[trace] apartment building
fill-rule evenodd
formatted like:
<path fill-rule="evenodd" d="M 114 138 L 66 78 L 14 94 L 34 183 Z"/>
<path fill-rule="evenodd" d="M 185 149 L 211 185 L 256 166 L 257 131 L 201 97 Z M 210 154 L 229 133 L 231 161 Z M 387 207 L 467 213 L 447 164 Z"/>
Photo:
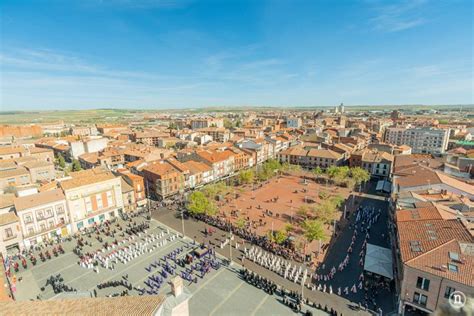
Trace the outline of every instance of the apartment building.
<path fill-rule="evenodd" d="M 141 173 L 145 180 L 149 196 L 151 196 L 159 200 L 163 200 L 178 193 L 184 192 L 185 186 L 185 179 L 181 172 L 168 162 L 163 160 L 148 163 L 146 167 L 142 169 Z"/>
<path fill-rule="evenodd" d="M 366 149 L 352 153 L 349 159 L 349 163 L 350 167 L 360 167 L 366 170 L 372 177 L 377 178 L 389 178 L 391 174 L 393 168 L 394 156 L 386 152 L 383 152 L 376 150 Z"/>
<path fill-rule="evenodd" d="M 384 140 L 386 143 L 398 145 L 409 145 L 412 149 L 412 153 L 420 153 L 443 154 L 447 148 L 449 139 L 449 129 L 443 129 L 428 127 L 390 127 L 385 129 Z"/>
<path fill-rule="evenodd" d="M 20 222 L 21 230 L 23 233 L 23 246 L 27 248 L 34 245 L 58 236 L 63 237 L 68 235 L 73 231 L 70 223 L 66 199 L 61 189 L 55 189 L 50 191 L 46 191 L 17 198 L 14 200 L 15 208 L 17 214 Z"/>
<path fill-rule="evenodd" d="M 32 148 L 28 148 L 29 156 L 33 157 L 37 160 L 49 162 L 54 162 L 54 152 L 52 149 L 35 147 L 30 147 Z"/>
<path fill-rule="evenodd" d="M 94 126 L 74 126 L 70 128 L 70 131 L 71 135 L 78 136 L 93 136 L 98 134 L 98 131 L 96 127 Z"/>
<path fill-rule="evenodd" d="M 212 167 L 202 162 L 193 160 L 189 160 L 182 163 L 189 169 L 190 173 L 190 188 L 194 188 L 211 182 L 214 180 L 213 171 Z"/>
<path fill-rule="evenodd" d="M 27 155 L 27 150 L 23 147 L 18 146 L 20 147 L 0 147 L 0 160 L 13 159 L 25 156 Z"/>
<path fill-rule="evenodd" d="M 93 168 L 98 166 L 102 166 L 110 170 L 114 170 L 119 168 L 123 168 L 125 161 L 125 157 L 124 150 L 117 149 L 113 148 L 108 148 L 104 150 L 96 153 L 90 153 L 84 154 L 78 157 L 82 168 L 87 169 Z"/>
<path fill-rule="evenodd" d="M 282 163 L 288 163 L 292 164 L 299 165 L 305 168 L 312 168 L 319 167 L 323 169 L 326 169 L 332 166 L 338 166 L 342 164 L 344 160 L 343 155 L 337 152 L 333 151 L 329 149 L 320 149 L 316 148 L 306 149 L 300 146 L 294 146 L 277 154 L 277 159 Z"/>
<path fill-rule="evenodd" d="M 121 179 L 121 188 L 122 192 L 123 208 L 124 212 L 133 212 L 136 208 L 137 207 L 135 198 L 134 189 L 129 183 L 125 181 L 123 177 Z"/>
<path fill-rule="evenodd" d="M 447 306 L 450 295 L 455 291 L 460 291 L 469 297 L 474 296 L 474 279 L 471 274 L 474 269 L 474 240 L 465 223 L 456 218 L 456 213 L 434 207 L 431 203 L 420 207 L 408 210 L 400 210 L 396 212 L 396 224 L 397 230 L 396 251 L 398 259 L 399 305 L 399 315 L 410 311 L 419 314 L 432 314 L 440 307 Z"/>
<path fill-rule="evenodd" d="M 22 235 L 20 227 L 18 218 L 14 212 L 7 212 L 3 213 L 0 213 L 0 255 L 6 256 L 11 249 L 15 253 L 16 253 L 23 248 L 21 243 L 22 239 Z"/>
<path fill-rule="evenodd" d="M 297 117 L 288 117 L 286 120 L 286 124 L 287 128 L 300 128 L 302 124 L 302 122 L 301 118 Z"/>
<path fill-rule="evenodd" d="M 169 133 L 167 133 L 160 131 L 145 131 L 143 132 L 136 132 L 132 134 L 132 138 L 131 138 L 133 142 L 147 145 L 152 146 L 159 146 L 159 143 L 160 139 L 170 137 Z"/>
<path fill-rule="evenodd" d="M 255 139 L 245 139 L 236 143 L 236 147 L 243 150 L 247 152 L 252 152 L 254 157 L 254 164 L 260 164 L 270 159 L 275 158 L 276 153 L 274 150 L 274 146 L 266 140 L 261 138 Z"/>
<path fill-rule="evenodd" d="M 70 153 L 71 157 L 77 159 L 81 155 L 87 153 L 93 153 L 98 152 L 105 149 L 108 143 L 108 139 L 103 137 L 89 137 L 81 139 L 75 141 L 69 141 Z"/>
<path fill-rule="evenodd" d="M 474 199 L 474 186 L 454 178 L 443 172 L 435 170 L 423 165 L 408 165 L 410 166 L 397 168 L 393 174 L 392 193 L 399 193 L 409 191 L 419 191 L 446 192 L 464 196 L 470 199 Z"/>
<path fill-rule="evenodd" d="M 231 138 L 231 134 L 226 128 L 220 127 L 208 127 L 206 128 L 198 129 L 199 132 L 211 136 L 214 141 L 223 142 L 227 142 Z"/>
<path fill-rule="evenodd" d="M 16 167 L 2 170 L 0 170 L 0 192 L 3 193 L 10 187 L 15 187 L 27 185 L 32 183 L 31 178 L 29 171 L 25 167 L 21 166 Z"/>
<path fill-rule="evenodd" d="M 213 171 L 213 178 L 218 179 L 227 176 L 231 174 L 235 171 L 235 154 L 229 149 L 224 149 L 216 149 L 200 150 L 195 152 L 199 160 L 212 167 Z"/>
<path fill-rule="evenodd" d="M 70 213 L 70 218 L 72 226 L 72 231 L 75 232 L 83 228 L 88 227 L 119 215 L 123 210 L 123 205 L 121 185 L 121 178 L 113 176 L 113 173 L 102 168 L 95 168 L 72 173 L 70 179 L 65 180 L 60 182 L 60 187 L 62 188 L 67 201 L 67 206 Z"/>
<path fill-rule="evenodd" d="M 137 207 L 142 207 L 146 205 L 147 201 L 144 178 L 136 174 L 132 173 L 128 170 L 124 169 L 120 169 L 119 171 L 118 169 L 118 175 L 120 175 L 126 183 L 127 182 L 133 188 L 135 197 L 135 200 Z"/>
<path fill-rule="evenodd" d="M 211 127 L 222 128 L 224 127 L 224 120 L 221 118 L 203 118 L 201 119 L 195 119 L 191 120 L 191 128 L 194 129 L 199 129 Z"/>

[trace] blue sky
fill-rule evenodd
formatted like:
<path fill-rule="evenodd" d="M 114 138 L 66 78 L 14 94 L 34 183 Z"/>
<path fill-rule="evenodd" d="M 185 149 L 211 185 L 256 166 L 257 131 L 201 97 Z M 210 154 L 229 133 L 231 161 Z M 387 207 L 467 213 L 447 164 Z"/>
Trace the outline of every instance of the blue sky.
<path fill-rule="evenodd" d="M 101 107 L 134 108 L 173 108 L 211 106 L 311 106 L 332 105 L 342 102 L 346 104 L 473 104 L 473 1 L 414 0 L 406 1 L 351 1 L 347 0 L 271 1 L 120 0 L 44 1 L 1 0 L 0 5 L 1 14 L 0 81 L 0 110 L 97 108 Z"/>

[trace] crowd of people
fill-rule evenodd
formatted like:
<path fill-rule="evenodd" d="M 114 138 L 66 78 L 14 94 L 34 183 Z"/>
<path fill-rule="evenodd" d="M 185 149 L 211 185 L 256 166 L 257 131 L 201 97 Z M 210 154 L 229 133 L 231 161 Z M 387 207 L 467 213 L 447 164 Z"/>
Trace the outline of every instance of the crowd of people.
<path fill-rule="evenodd" d="M 212 269 L 217 270 L 220 268 L 220 263 L 216 256 L 216 253 L 211 249 L 203 255 L 199 257 L 192 251 L 186 254 L 186 260 L 181 259 L 185 254 L 186 251 L 193 246 L 190 244 L 186 244 L 178 248 L 163 256 L 158 260 L 152 262 L 145 268 L 148 273 L 151 273 L 144 282 L 146 288 L 136 288 L 140 295 L 155 295 L 159 293 L 161 287 L 165 284 L 167 279 L 172 276 L 179 276 L 183 279 L 192 283 L 197 283 L 199 279 L 204 278 Z"/>
<path fill-rule="evenodd" d="M 225 231 L 229 231 L 243 239 L 249 243 L 260 247 L 274 254 L 289 260 L 293 260 L 299 262 L 303 262 L 304 258 L 300 252 L 296 251 L 294 245 L 288 240 L 281 244 L 278 244 L 272 241 L 266 236 L 260 236 L 253 232 L 248 227 L 238 227 L 230 221 L 219 217 L 210 216 L 203 214 L 195 216 L 195 217 L 209 225 L 216 227 Z"/>
<path fill-rule="evenodd" d="M 290 308 L 293 312 L 298 313 L 302 313 L 306 316 L 311 316 L 314 314 L 308 309 L 304 312 L 302 312 L 305 305 L 317 309 L 322 310 L 333 316 L 343 315 L 337 312 L 334 308 L 328 308 L 327 304 L 324 307 L 320 304 L 316 304 L 308 299 L 302 298 L 304 297 L 300 293 L 293 291 L 289 291 L 282 288 L 272 281 L 259 275 L 256 273 L 243 268 L 240 272 L 241 277 L 248 283 L 258 288 L 263 290 L 270 295 L 280 295 L 282 298 L 282 303 Z"/>
<path fill-rule="evenodd" d="M 73 292 L 77 291 L 77 290 L 69 286 L 67 286 L 64 282 L 64 278 L 60 275 L 62 274 L 56 274 L 58 275 L 53 275 L 48 278 L 44 287 L 41 287 L 41 291 L 45 291 L 46 287 L 49 285 L 51 285 L 55 294 L 58 294 L 64 292 Z"/>
<path fill-rule="evenodd" d="M 285 260 L 278 256 L 264 251 L 259 248 L 255 247 L 251 247 L 250 249 L 244 248 L 243 257 L 252 261 L 263 267 L 268 269 L 289 280 L 295 283 L 305 283 L 309 275 L 311 280 L 311 274 L 308 274 L 308 269 L 303 267 L 302 265 L 293 264 L 289 261 Z"/>
<path fill-rule="evenodd" d="M 177 238 L 177 234 L 172 233 L 168 230 L 155 233 L 147 232 L 146 229 L 150 226 L 146 222 L 138 225 L 132 225 L 133 233 L 129 232 L 129 237 L 123 240 L 114 242 L 99 249 L 94 252 L 89 252 L 80 256 L 78 263 L 81 267 L 89 269 L 94 269 L 95 272 L 99 273 L 99 267 L 111 270 L 114 270 L 117 263 L 125 264 L 143 255 L 151 252 L 166 245 L 168 242 L 172 242 Z"/>

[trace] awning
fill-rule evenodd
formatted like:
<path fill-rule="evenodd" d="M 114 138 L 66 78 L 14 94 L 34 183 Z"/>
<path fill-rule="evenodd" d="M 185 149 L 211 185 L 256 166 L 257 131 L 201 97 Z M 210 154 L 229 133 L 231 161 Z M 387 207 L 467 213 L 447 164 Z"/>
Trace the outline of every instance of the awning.
<path fill-rule="evenodd" d="M 383 192 L 390 193 L 391 191 L 391 183 L 385 180 L 381 180 L 377 182 L 376 191 L 385 191 Z"/>
<path fill-rule="evenodd" d="M 393 269 L 392 254 L 390 249 L 378 246 L 371 244 L 367 244 L 367 249 L 365 257 L 364 270 L 375 274 L 383 276 L 390 279 L 393 279 Z"/>

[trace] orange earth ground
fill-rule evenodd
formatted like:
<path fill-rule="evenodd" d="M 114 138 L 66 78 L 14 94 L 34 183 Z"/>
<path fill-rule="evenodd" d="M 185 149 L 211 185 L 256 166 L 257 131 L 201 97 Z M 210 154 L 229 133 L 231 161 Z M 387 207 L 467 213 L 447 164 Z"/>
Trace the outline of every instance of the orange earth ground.
<path fill-rule="evenodd" d="M 298 242 L 303 241 L 302 232 L 298 227 L 302 220 L 297 214 L 298 209 L 303 205 L 307 203 L 311 206 L 316 206 L 321 200 L 319 196 L 321 191 L 327 192 L 329 196 L 339 195 L 345 199 L 350 195 L 351 189 L 316 183 L 314 180 L 305 180 L 297 176 L 286 175 L 284 176 L 276 177 L 263 184 L 241 186 L 234 191 L 240 196 L 234 198 L 229 195 L 222 201 L 218 203 L 219 215 L 231 220 L 233 222 L 237 221 L 239 217 L 246 219 L 249 217 L 252 227 L 252 231 L 256 231 L 260 235 L 266 234 L 272 230 L 283 230 L 288 223 L 292 223 L 296 229 L 292 234 Z M 314 241 L 308 246 L 307 251 L 318 252 L 319 248 L 319 241 Z M 325 225 L 325 229 L 328 237 L 327 243 L 330 239 L 333 233 L 333 225 Z M 316 261 L 321 261 L 324 256 L 324 251 L 320 251 Z M 271 216 L 264 214 L 266 210 L 270 211 L 274 214 Z M 232 215 L 232 211 L 237 212 Z M 338 214 L 338 218 L 343 214 Z M 255 190 L 251 189 L 255 186 Z"/>

